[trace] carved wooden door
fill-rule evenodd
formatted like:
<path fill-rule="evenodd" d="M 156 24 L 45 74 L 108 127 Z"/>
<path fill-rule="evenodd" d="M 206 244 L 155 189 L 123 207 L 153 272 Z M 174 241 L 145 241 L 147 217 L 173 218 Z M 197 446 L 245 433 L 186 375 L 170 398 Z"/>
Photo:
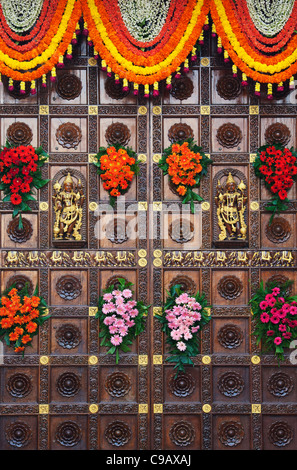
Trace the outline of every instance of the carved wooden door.
<path fill-rule="evenodd" d="M 32 212 L 24 215 L 24 229 L 20 232 L 11 217 L 12 206 L 1 201 L 1 289 L 15 282 L 19 285 L 39 283 L 41 293 L 48 302 L 51 318 L 43 327 L 31 350 L 22 358 L 3 346 L 1 371 L 0 444 L 1 449 L 171 449 L 175 450 L 296 448 L 297 433 L 294 406 L 297 383 L 296 371 L 288 358 L 280 369 L 272 356 L 260 356 L 251 333 L 252 319 L 248 301 L 261 279 L 267 280 L 273 277 L 295 279 L 296 247 L 296 210 L 295 203 L 270 226 L 264 207 L 267 195 L 255 177 L 251 164 L 257 147 L 273 134 L 283 142 L 296 145 L 295 109 L 285 92 L 271 105 L 257 99 L 234 78 L 221 59 L 212 55 L 211 45 L 206 43 L 198 64 L 189 75 L 173 81 L 173 89 L 150 102 L 122 91 L 122 87 L 100 71 L 83 44 L 73 63 L 58 73 L 57 81 L 47 91 L 40 87 L 36 96 L 21 95 L 1 89 L 1 144 L 7 138 L 42 146 L 51 156 L 42 173 L 52 181 L 38 193 L 38 203 L 32 203 Z M 194 359 L 195 365 L 176 378 L 173 368 L 166 362 L 167 352 L 160 325 L 154 317 L 166 298 L 166 291 L 173 283 L 181 283 L 188 292 L 204 291 L 208 297 L 212 319 L 202 333 L 201 354 Z M 133 282 L 137 297 L 151 306 L 146 329 L 133 346 L 131 353 L 123 354 L 119 364 L 99 346 L 98 320 L 94 318 L 98 295 L 119 276 Z M 192 135 L 214 161 L 199 190 L 204 199 L 194 214 L 183 212 L 180 200 L 157 165 L 161 152 L 177 137 L 182 139 Z M 137 150 L 141 163 L 140 173 L 127 194 L 122 212 L 117 214 L 116 231 L 114 220 L 101 227 L 102 219 L 98 211 L 108 200 L 92 162 L 99 148 L 117 140 Z M 218 231 L 214 198 L 217 181 L 226 178 L 227 170 L 236 178 L 244 181 L 248 189 L 247 221 L 248 245 L 241 248 L 217 247 Z M 83 210 L 82 241 L 75 245 L 56 245 L 53 235 L 54 215 L 52 202 L 53 184 L 69 173 L 81 181 L 86 198 Z M 136 239 L 129 230 L 136 216 L 138 232 Z M 106 236 L 98 238 L 98 222 Z"/>

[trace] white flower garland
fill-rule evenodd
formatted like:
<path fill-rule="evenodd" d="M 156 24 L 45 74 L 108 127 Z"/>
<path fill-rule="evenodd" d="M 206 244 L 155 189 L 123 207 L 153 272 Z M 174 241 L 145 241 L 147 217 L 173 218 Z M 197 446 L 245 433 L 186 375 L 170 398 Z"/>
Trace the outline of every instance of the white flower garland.
<path fill-rule="evenodd" d="M 252 20 L 256 28 L 264 35 L 269 37 L 275 35 L 281 31 L 288 20 L 292 11 L 294 3 L 294 0 L 246 0 Z"/>
<path fill-rule="evenodd" d="M 13 32 L 19 33 L 26 32 L 32 28 L 36 22 L 40 14 L 43 4 L 43 0 L 1 0 L 1 4 L 4 15 L 7 23 Z"/>
<path fill-rule="evenodd" d="M 167 16 L 170 3 L 170 0 L 119 0 L 119 5 L 122 17 L 123 20 L 129 32 L 136 40 L 146 42 L 150 41 L 158 35 L 165 22 Z"/>

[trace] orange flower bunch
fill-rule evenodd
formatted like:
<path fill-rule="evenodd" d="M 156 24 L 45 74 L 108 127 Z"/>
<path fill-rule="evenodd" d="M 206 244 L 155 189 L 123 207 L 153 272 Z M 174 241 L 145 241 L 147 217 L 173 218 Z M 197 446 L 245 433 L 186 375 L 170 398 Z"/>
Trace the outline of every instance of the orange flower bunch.
<path fill-rule="evenodd" d="M 96 156 L 96 160 L 95 164 L 98 168 L 98 172 L 103 182 L 103 188 L 109 192 L 111 205 L 114 205 L 117 197 L 126 193 L 129 188 L 134 175 L 138 173 L 139 169 L 136 153 L 132 150 L 118 145 L 117 145 L 106 148 L 100 148 L 99 152 Z"/>
<path fill-rule="evenodd" d="M 7 346 L 13 346 L 16 353 L 17 352 L 24 352 L 26 346 L 31 344 L 33 338 L 38 332 L 38 327 L 50 316 L 44 316 L 44 312 L 46 308 L 45 300 L 38 296 L 36 287 L 33 297 L 29 297 L 27 287 L 26 287 L 19 292 L 14 286 L 10 290 L 3 294 L 0 300 L 0 338 L 5 340 Z"/>
<path fill-rule="evenodd" d="M 207 165 L 211 163 L 211 161 L 205 154 L 200 147 L 198 147 L 192 139 L 188 139 L 182 142 L 173 143 L 169 148 L 165 149 L 162 157 L 159 162 L 159 166 L 163 171 L 163 173 L 168 175 L 172 183 L 176 186 L 176 190 L 180 196 L 184 197 L 182 202 L 186 203 L 190 202 L 192 212 L 194 213 L 194 201 L 202 202 L 203 198 L 192 190 L 199 187 L 202 176 L 207 173 Z"/>

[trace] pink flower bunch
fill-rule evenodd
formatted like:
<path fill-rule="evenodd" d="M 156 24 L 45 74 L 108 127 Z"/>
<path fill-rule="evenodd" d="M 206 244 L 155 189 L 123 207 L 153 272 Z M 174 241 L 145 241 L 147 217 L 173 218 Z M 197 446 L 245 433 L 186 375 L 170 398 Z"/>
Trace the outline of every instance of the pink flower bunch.
<path fill-rule="evenodd" d="M 105 316 L 103 322 L 108 328 L 110 335 L 110 341 L 113 346 L 118 346 L 123 342 L 123 338 L 128 335 L 129 331 L 135 324 L 135 319 L 138 315 L 137 302 L 132 299 L 132 292 L 129 288 L 122 290 L 114 290 L 109 293 L 105 293 L 103 296 L 104 303 L 102 307 L 102 312 Z"/>
<path fill-rule="evenodd" d="M 190 297 L 187 293 L 183 293 L 175 299 L 175 305 L 170 309 L 165 310 L 166 318 L 168 322 L 168 328 L 171 330 L 170 335 L 173 340 L 177 342 L 176 345 L 179 351 L 185 351 L 187 348 L 187 342 L 193 338 L 193 334 L 197 333 L 200 328 L 201 312 L 202 306 L 194 297 Z"/>
<path fill-rule="evenodd" d="M 270 324 L 271 328 L 268 329 L 266 333 L 268 337 L 274 337 L 273 342 L 274 340 L 275 345 L 280 345 L 285 340 L 291 339 L 292 335 L 291 328 L 297 327 L 297 303 L 296 301 L 287 302 L 280 294 L 280 290 L 277 286 L 271 291 L 273 292 L 265 294 L 265 299 L 260 302 L 259 305 L 261 311 L 260 316 L 260 321 L 264 324 Z M 296 319 L 293 319 L 295 315 Z"/>

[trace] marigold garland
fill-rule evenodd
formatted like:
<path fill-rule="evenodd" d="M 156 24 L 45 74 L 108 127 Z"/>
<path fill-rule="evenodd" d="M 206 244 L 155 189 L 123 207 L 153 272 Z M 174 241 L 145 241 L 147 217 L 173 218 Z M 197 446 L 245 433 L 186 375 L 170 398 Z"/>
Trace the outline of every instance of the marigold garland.
<path fill-rule="evenodd" d="M 46 85 L 45 75 L 57 66 L 62 67 L 64 54 L 68 58 L 72 58 L 71 43 L 76 43 L 77 24 L 82 14 L 84 19 L 84 32 L 88 37 L 88 43 L 94 46 L 94 56 L 102 60 L 102 68 L 122 79 L 134 83 L 136 87 L 141 84 L 147 88 L 152 84 L 157 95 L 157 83 L 163 80 L 170 80 L 172 74 L 179 76 L 182 71 L 187 72 L 189 68 L 188 60 L 191 53 L 193 60 L 196 58 L 195 45 L 203 42 L 203 28 L 208 29 L 209 25 L 208 15 L 210 11 L 213 20 L 212 34 L 218 34 L 218 49 L 224 48 L 225 62 L 232 60 L 235 67 L 242 71 L 243 77 L 249 77 L 259 83 L 267 83 L 270 88 L 272 83 L 280 84 L 293 77 L 297 72 L 297 37 L 294 30 L 297 17 L 297 1 L 283 29 L 275 36 L 270 38 L 265 36 L 255 28 L 247 7 L 246 0 L 205 0 L 171 1 L 165 22 L 158 35 L 148 42 L 136 40 L 128 30 L 122 18 L 117 0 L 64 0 L 51 2 L 45 0 L 38 19 L 33 28 L 22 36 L 11 31 L 0 7 L 0 73 L 9 77 L 13 81 L 32 82 L 43 76 L 43 84 Z"/>
<path fill-rule="evenodd" d="M 195 211 L 194 201 L 202 202 L 203 198 L 193 190 L 200 186 L 201 178 L 207 174 L 207 166 L 213 162 L 206 156 L 201 147 L 197 146 L 193 139 L 189 138 L 184 141 L 181 141 L 174 143 L 169 147 L 165 149 L 158 164 L 162 170 L 164 175 L 168 175 L 178 194 L 183 197 L 182 204 L 190 203 L 192 213 L 196 212 Z"/>
<path fill-rule="evenodd" d="M 273 145 L 265 145 L 259 148 L 257 152 L 257 156 L 253 164 L 256 176 L 263 180 L 265 186 L 273 196 L 265 209 L 273 213 L 269 221 L 271 222 L 275 214 L 285 210 L 288 208 L 287 204 L 289 201 L 287 192 L 293 185 L 297 178 L 297 153 L 290 149 L 284 147 L 279 144 Z"/>
<path fill-rule="evenodd" d="M 14 285 L 10 289 L 6 290 L 1 296 L 0 301 L 0 339 L 5 342 L 8 347 L 13 347 L 15 352 L 24 354 L 25 348 L 31 346 L 33 338 L 38 334 L 39 329 L 50 316 L 47 311 L 47 305 L 44 299 L 38 295 L 38 285 L 30 298 L 27 284 L 22 290 L 18 292 Z"/>
<path fill-rule="evenodd" d="M 35 201 L 34 191 L 43 187 L 50 180 L 42 178 L 41 169 L 48 157 L 47 153 L 43 151 L 42 146 L 36 149 L 30 145 L 26 146 L 22 145 L 18 146 L 14 146 L 7 141 L 5 147 L 2 148 L 0 154 L 0 189 L 4 194 L 3 202 L 8 202 L 12 203 L 14 208 L 12 216 L 16 217 L 19 213 L 30 210 L 28 203 L 30 201 Z M 20 215 L 19 222 L 19 227 L 22 228 L 22 220 Z"/>
<path fill-rule="evenodd" d="M 132 149 L 116 144 L 107 148 L 101 147 L 95 158 L 97 159 L 94 163 L 98 169 L 98 173 L 103 182 L 103 188 L 109 192 L 111 206 L 114 206 L 118 196 L 124 195 L 129 189 L 134 176 L 139 173 L 139 161 L 137 161 L 137 155 Z"/>

